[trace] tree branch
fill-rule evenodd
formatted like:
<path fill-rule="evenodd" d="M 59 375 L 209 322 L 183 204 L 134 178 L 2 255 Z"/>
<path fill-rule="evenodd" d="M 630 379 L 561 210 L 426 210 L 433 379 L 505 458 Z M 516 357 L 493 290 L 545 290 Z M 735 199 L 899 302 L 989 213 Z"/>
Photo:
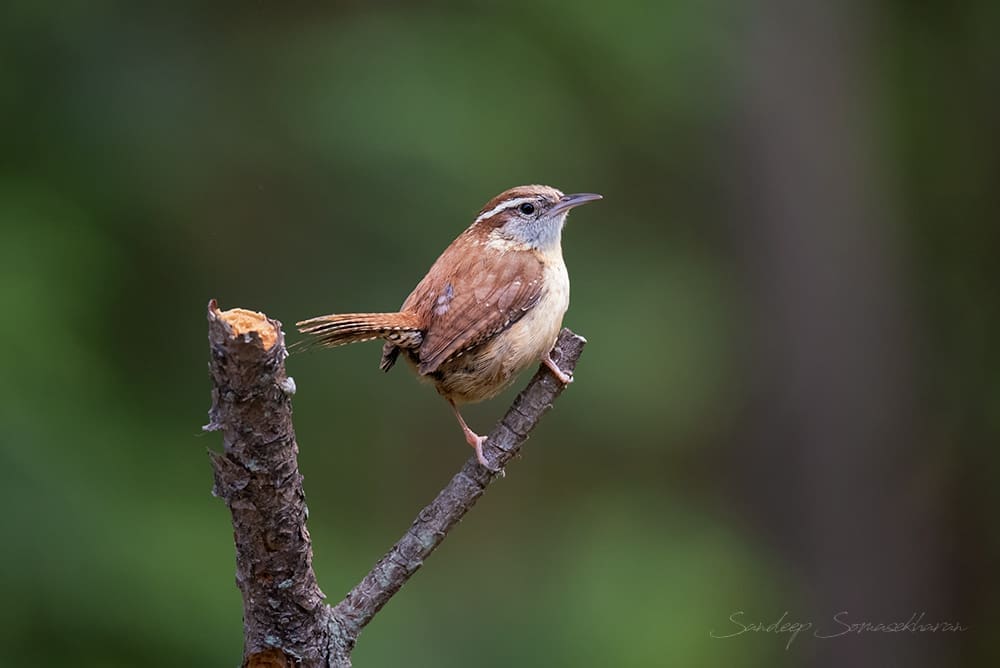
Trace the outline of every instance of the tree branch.
<path fill-rule="evenodd" d="M 313 570 L 311 541 L 306 525 L 307 508 L 297 461 L 298 448 L 291 419 L 292 379 L 286 375 L 284 361 L 287 355 L 280 323 L 256 312 L 237 309 L 221 312 L 213 299 L 208 306 L 212 400 L 207 431 L 223 431 L 224 453 L 210 453 L 215 475 L 213 494 L 224 499 L 232 514 L 237 564 L 236 580 L 244 600 L 244 666 L 307 666 L 350 667 L 350 656 L 360 631 L 417 570 L 498 475 L 480 466 L 473 455 L 431 503 L 421 510 L 407 532 L 335 608 L 325 604 Z M 537 422 L 564 387 L 543 365 L 488 437 L 484 453 L 500 469 L 516 454 Z M 551 356 L 564 371 L 572 373 L 586 340 L 563 328 Z"/>

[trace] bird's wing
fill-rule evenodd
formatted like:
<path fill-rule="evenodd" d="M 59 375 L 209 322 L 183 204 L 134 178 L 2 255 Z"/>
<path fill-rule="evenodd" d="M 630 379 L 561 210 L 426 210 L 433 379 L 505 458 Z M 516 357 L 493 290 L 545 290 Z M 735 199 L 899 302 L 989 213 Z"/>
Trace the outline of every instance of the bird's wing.
<path fill-rule="evenodd" d="M 426 325 L 419 351 L 419 373 L 425 374 L 433 373 L 446 361 L 486 341 L 491 337 L 511 326 L 536 304 L 541 296 L 543 265 L 537 253 L 526 250 L 509 251 L 474 248 L 472 239 L 459 239 L 466 243 L 455 243 L 446 251 L 404 303 L 402 311 L 419 310 Z"/>

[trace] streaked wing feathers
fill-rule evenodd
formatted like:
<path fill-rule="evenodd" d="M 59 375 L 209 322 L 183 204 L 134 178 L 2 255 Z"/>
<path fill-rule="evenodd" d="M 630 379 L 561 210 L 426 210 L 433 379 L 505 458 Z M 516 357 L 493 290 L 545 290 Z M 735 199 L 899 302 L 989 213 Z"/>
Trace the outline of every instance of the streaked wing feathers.
<path fill-rule="evenodd" d="M 433 373 L 446 361 L 480 344 L 512 325 L 537 303 L 541 295 L 543 264 L 536 253 L 529 250 L 483 252 L 481 248 L 470 247 L 475 241 L 467 234 L 450 246 L 404 303 L 402 312 L 422 310 L 421 319 L 426 325 L 419 353 L 419 373 L 424 374 Z"/>

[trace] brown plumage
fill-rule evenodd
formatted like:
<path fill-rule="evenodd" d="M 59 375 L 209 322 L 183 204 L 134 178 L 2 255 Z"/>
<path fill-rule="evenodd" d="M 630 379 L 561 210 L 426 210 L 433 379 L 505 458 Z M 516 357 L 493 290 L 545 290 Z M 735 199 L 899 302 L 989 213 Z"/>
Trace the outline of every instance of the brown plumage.
<path fill-rule="evenodd" d="M 380 368 L 388 372 L 400 354 L 450 402 L 467 438 L 483 465 L 489 467 L 482 453 L 483 438 L 467 427 L 455 404 L 489 399 L 507 387 L 524 368 L 541 360 L 564 382 L 572 380 L 556 368 L 548 356 L 568 306 L 569 283 L 561 251 L 561 230 L 569 208 L 601 197 L 587 194 L 567 196 L 548 186 L 524 186 L 503 192 L 485 205 L 474 223 L 444 251 L 397 312 L 340 314 L 317 317 L 297 323 L 301 332 L 313 336 L 316 344 L 331 347 L 378 338 L 385 340 Z"/>
<path fill-rule="evenodd" d="M 333 347 L 380 338 L 402 338 L 412 336 L 418 339 L 422 336 L 422 322 L 414 314 L 406 312 L 394 312 L 392 313 L 360 313 L 323 316 L 296 323 L 300 332 L 314 336 L 316 343 L 325 347 Z"/>

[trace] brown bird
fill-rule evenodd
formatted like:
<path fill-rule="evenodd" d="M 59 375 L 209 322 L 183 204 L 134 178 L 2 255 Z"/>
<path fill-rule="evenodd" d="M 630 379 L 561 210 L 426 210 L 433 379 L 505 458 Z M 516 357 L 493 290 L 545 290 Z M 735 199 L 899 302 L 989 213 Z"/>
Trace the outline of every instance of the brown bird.
<path fill-rule="evenodd" d="M 564 384 L 573 381 L 549 357 L 569 303 L 569 280 L 561 250 L 561 233 L 569 210 L 579 205 L 601 199 L 601 195 L 586 193 L 566 195 L 549 186 L 529 185 L 509 189 L 487 202 L 471 225 L 449 245 L 397 312 L 336 314 L 318 317 L 296 323 L 300 331 L 313 337 L 317 345 L 332 347 L 379 338 L 384 340 L 380 369 L 388 372 L 401 353 L 423 379 L 429 380 L 450 404 L 469 444 L 475 449 L 479 463 L 492 470 L 482 451 L 486 437 L 473 433 L 461 415 L 457 405 L 490 399 L 509 386 L 523 369 L 540 361 Z"/>

